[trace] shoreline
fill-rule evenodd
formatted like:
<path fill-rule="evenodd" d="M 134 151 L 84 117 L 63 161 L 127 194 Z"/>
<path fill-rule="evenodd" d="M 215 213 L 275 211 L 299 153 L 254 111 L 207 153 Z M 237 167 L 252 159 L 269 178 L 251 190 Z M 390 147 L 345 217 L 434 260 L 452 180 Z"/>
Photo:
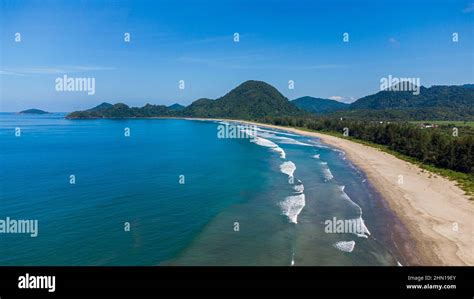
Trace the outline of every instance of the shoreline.
<path fill-rule="evenodd" d="M 306 131 L 290 127 L 286 127 L 247 121 L 227 119 L 195 118 L 182 118 L 187 120 L 230 121 L 255 125 L 296 133 L 300 135 L 319 138 L 325 143 L 344 151 L 347 157 L 353 164 L 364 172 L 372 186 L 382 197 L 384 202 L 399 220 L 399 224 L 395 223 L 392 239 L 396 248 L 403 254 L 409 265 L 438 266 L 474 266 L 474 204 L 454 182 L 372 147 L 341 138 L 316 132 Z"/>

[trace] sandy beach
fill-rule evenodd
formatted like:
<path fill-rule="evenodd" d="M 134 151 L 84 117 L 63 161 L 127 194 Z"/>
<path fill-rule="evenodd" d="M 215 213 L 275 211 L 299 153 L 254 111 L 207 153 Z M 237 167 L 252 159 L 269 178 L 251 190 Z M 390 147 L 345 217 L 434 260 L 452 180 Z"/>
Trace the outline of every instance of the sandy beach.
<path fill-rule="evenodd" d="M 319 133 L 305 131 L 297 129 L 250 122 L 244 122 L 319 138 L 325 143 L 345 151 L 348 159 L 358 167 L 365 172 L 370 182 L 386 201 L 390 208 L 405 226 L 414 242 L 402 242 L 400 251 L 406 254 L 409 265 L 448 265 L 453 266 L 474 265 L 474 204 L 454 182 L 422 169 L 415 165 L 392 156 L 375 148 L 350 141 L 345 139 Z"/>

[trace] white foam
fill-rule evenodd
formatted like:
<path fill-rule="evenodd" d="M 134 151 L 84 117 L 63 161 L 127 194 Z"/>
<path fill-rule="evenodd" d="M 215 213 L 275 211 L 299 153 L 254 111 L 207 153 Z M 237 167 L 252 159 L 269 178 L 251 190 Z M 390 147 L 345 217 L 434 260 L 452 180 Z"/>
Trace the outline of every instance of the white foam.
<path fill-rule="evenodd" d="M 324 176 L 327 182 L 328 181 L 330 180 L 333 179 L 333 176 L 329 168 L 324 168 L 323 171 Z"/>
<path fill-rule="evenodd" d="M 323 169 L 323 174 L 326 181 L 328 181 L 334 178 L 332 173 L 328 166 L 327 167 L 327 162 L 321 162 L 321 163 L 323 166 L 322 171 Z"/>
<path fill-rule="evenodd" d="M 397 266 L 403 266 L 398 260 L 397 262 Z"/>
<path fill-rule="evenodd" d="M 286 132 L 275 131 L 263 129 L 259 127 L 257 127 L 257 129 L 258 131 L 271 133 L 283 135 L 290 136 L 298 137 L 300 135 L 288 133 Z"/>
<path fill-rule="evenodd" d="M 300 185 L 294 185 L 294 188 L 295 192 L 299 193 L 303 193 L 304 191 L 304 185 L 302 184 L 298 184 Z"/>
<path fill-rule="evenodd" d="M 361 230 L 360 232 L 356 233 L 357 236 L 367 238 L 370 234 L 370 232 L 365 224 L 365 223 L 362 217 L 362 211 L 361 207 L 357 204 L 344 192 L 345 186 L 338 186 L 341 190 L 342 194 L 342 198 L 349 202 L 349 203 L 357 209 L 359 213 L 359 217 L 352 220 L 356 221 L 357 225 Z"/>
<path fill-rule="evenodd" d="M 289 179 L 293 178 L 294 174 L 294 172 L 296 169 L 296 165 L 291 161 L 286 161 L 288 162 L 283 162 L 280 166 L 280 171 L 285 174 L 288 175 Z"/>
<path fill-rule="evenodd" d="M 244 132 L 245 132 L 251 136 L 250 142 L 252 142 L 258 145 L 271 148 L 274 151 L 279 153 L 281 158 L 284 159 L 286 158 L 286 154 L 284 150 L 279 147 L 278 145 L 271 141 L 267 139 L 256 136 L 252 133 L 254 132 L 249 132 L 248 130 L 244 130 Z"/>
<path fill-rule="evenodd" d="M 251 141 L 258 145 L 266 147 L 271 147 L 271 148 L 275 147 L 279 147 L 276 144 L 271 141 L 267 139 L 261 138 L 262 137 L 251 136 L 254 137 Z"/>
<path fill-rule="evenodd" d="M 355 241 L 340 241 L 336 243 L 333 246 L 338 249 L 345 252 L 352 252 L 355 246 Z"/>
<path fill-rule="evenodd" d="M 278 136 L 275 134 L 287 135 L 294 136 L 298 137 L 298 135 L 288 134 L 283 133 L 274 131 L 266 130 L 261 129 L 257 127 L 256 129 L 258 132 L 258 136 L 264 138 L 268 138 L 278 140 L 279 143 L 296 145 L 309 146 L 313 146 L 313 144 L 304 143 L 288 137 Z"/>
<path fill-rule="evenodd" d="M 287 144 L 295 145 L 308 146 L 313 146 L 312 144 L 304 143 L 291 138 L 285 137 L 275 136 L 272 138 L 278 139 L 280 143 Z"/>
<path fill-rule="evenodd" d="M 282 210 L 282 214 L 287 216 L 290 222 L 293 223 L 297 224 L 297 220 L 298 216 L 304 207 L 305 205 L 305 196 L 304 194 L 300 194 L 298 195 L 289 196 L 282 202 L 280 202 L 280 206 Z"/>
<path fill-rule="evenodd" d="M 313 146 L 320 148 L 327 149 L 331 149 L 330 147 L 323 145 L 319 143 L 314 143 Z"/>
<path fill-rule="evenodd" d="M 318 159 L 320 159 L 320 154 L 315 154 L 317 155 L 313 155 L 313 158 Z"/>
<path fill-rule="evenodd" d="M 358 237 L 367 238 L 371 234 L 366 226 L 364 221 L 361 216 L 358 218 L 352 220 L 356 222 L 356 227 L 360 229 L 361 230 L 355 233 Z"/>
<path fill-rule="evenodd" d="M 275 147 L 271 149 L 279 153 L 280 154 L 280 158 L 285 159 L 286 159 L 286 154 L 284 150 L 282 148 L 278 147 Z"/>

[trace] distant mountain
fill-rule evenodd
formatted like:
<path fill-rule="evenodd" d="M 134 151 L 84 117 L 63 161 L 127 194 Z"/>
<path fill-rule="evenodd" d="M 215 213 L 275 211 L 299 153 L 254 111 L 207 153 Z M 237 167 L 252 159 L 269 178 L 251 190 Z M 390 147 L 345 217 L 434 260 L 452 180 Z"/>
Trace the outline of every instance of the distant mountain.
<path fill-rule="evenodd" d="M 317 98 L 306 96 L 292 100 L 291 103 L 303 110 L 313 113 L 319 114 L 342 110 L 349 108 L 349 104 L 340 102 L 334 100 L 328 99 Z"/>
<path fill-rule="evenodd" d="M 174 104 L 169 106 L 168 105 L 168 109 L 177 111 L 180 110 L 184 109 L 186 107 L 177 103 Z"/>
<path fill-rule="evenodd" d="M 20 112 L 18 113 L 20 114 L 48 114 L 50 113 L 39 109 L 26 109 L 28 110 L 24 110 Z"/>
<path fill-rule="evenodd" d="M 266 83 L 261 81 L 246 81 L 222 97 L 215 100 L 207 99 L 198 99 L 190 105 L 186 107 L 176 104 L 169 107 L 161 105 L 152 105 L 148 104 L 141 108 L 131 107 L 121 103 L 113 105 L 105 103 L 91 109 L 83 111 L 78 111 L 70 113 L 66 118 L 122 118 L 145 117 L 160 117 L 167 116 L 190 117 L 230 118 L 243 119 L 259 119 L 265 117 L 288 116 L 300 115 L 304 112 L 289 102 L 277 89 Z"/>
<path fill-rule="evenodd" d="M 124 118 L 147 117 L 168 116 L 171 114 L 171 110 L 167 107 L 163 105 L 155 105 L 147 104 L 141 108 L 137 107 L 129 107 L 128 105 L 121 103 L 113 104 L 103 103 L 91 109 L 83 111 L 76 111 L 69 114 L 67 118 L 71 119 L 92 118 Z"/>
<path fill-rule="evenodd" d="M 411 91 L 391 91 L 385 90 L 359 99 L 350 105 L 350 110 L 341 112 L 336 112 L 331 115 L 335 116 L 342 116 L 354 118 L 360 118 L 418 120 L 474 120 L 474 89 L 463 87 L 465 86 L 434 86 L 427 88 L 421 86 L 418 95 L 414 95 Z"/>
<path fill-rule="evenodd" d="M 410 91 L 398 91 L 384 90 L 359 99 L 350 105 L 331 100 L 308 97 L 299 98 L 291 102 L 272 86 L 262 81 L 246 81 L 222 97 L 215 100 L 204 98 L 197 100 L 187 107 L 176 104 L 169 106 L 148 104 L 142 107 L 130 107 L 121 103 L 113 105 L 108 103 L 103 103 L 89 110 L 73 112 L 66 117 L 71 118 L 122 118 L 145 117 L 194 117 L 227 118 L 254 120 L 277 117 L 307 116 L 309 112 L 329 117 L 361 119 L 386 120 L 474 120 L 474 88 L 471 88 L 473 84 L 466 84 L 462 86 L 434 86 L 427 88 L 421 86 L 417 95 Z"/>

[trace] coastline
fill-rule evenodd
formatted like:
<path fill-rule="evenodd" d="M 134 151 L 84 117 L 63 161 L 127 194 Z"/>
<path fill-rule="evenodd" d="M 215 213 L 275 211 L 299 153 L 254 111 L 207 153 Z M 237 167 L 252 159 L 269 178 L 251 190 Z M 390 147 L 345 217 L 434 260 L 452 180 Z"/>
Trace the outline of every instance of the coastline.
<path fill-rule="evenodd" d="M 399 249 L 403 254 L 410 265 L 417 265 L 432 266 L 436 265 L 453 266 L 474 266 L 474 204 L 454 182 L 420 168 L 419 167 L 375 148 L 337 137 L 316 132 L 311 132 L 293 128 L 246 121 L 226 119 L 190 118 L 183 118 L 190 120 L 232 121 L 287 131 L 306 136 L 320 138 L 323 142 L 346 152 L 347 158 L 365 173 L 369 181 L 381 195 L 392 212 L 397 216 L 408 232 L 409 236 L 414 242 L 402 241 Z M 394 228 L 397 234 L 402 234 L 403 228 Z M 403 181 L 399 181 L 401 174 Z"/>

